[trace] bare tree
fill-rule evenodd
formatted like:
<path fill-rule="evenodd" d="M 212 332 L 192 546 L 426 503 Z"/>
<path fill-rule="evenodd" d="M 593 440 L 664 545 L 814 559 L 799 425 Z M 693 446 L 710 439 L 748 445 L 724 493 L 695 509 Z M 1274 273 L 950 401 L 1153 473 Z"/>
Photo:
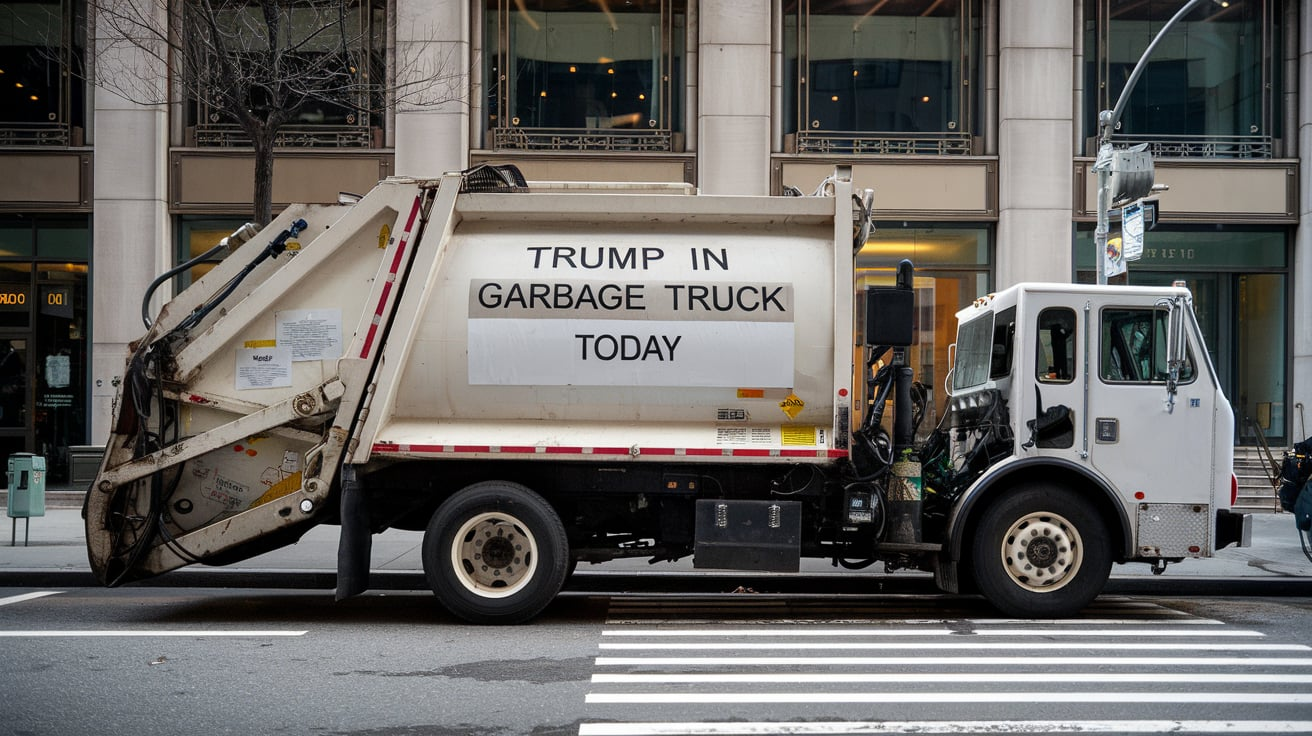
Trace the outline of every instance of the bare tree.
<path fill-rule="evenodd" d="M 314 110 L 348 111 L 348 115 L 382 115 L 386 105 L 402 101 L 410 108 L 438 105 L 462 98 L 463 69 L 413 43 L 390 57 L 392 69 L 387 73 L 378 35 L 387 33 L 370 22 L 369 0 L 88 0 L 88 12 L 96 29 L 94 83 L 136 103 L 155 105 L 180 100 L 185 104 L 200 104 L 217 119 L 238 126 L 255 151 L 253 219 L 261 225 L 271 221 L 274 148 L 280 130 Z"/>

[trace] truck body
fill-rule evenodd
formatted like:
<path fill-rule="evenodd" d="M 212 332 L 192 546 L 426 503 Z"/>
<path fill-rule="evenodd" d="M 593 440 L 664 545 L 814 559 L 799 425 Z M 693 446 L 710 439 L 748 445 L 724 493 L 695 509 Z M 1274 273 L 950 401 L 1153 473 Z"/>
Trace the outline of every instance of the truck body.
<path fill-rule="evenodd" d="M 367 589 L 370 535 L 391 528 L 422 530 L 426 577 L 443 606 L 467 621 L 510 624 L 532 618 L 553 599 L 576 564 L 630 557 L 672 560 L 692 556 L 696 568 L 796 571 L 802 558 L 823 558 L 853 569 L 874 564 L 931 571 L 944 591 L 979 591 L 1004 612 L 1026 616 L 1073 615 L 1099 593 L 1114 562 L 1166 563 L 1247 542 L 1247 517 L 1233 513 L 1232 417 L 1183 289 L 1024 284 L 981 298 L 962 312 L 944 420 L 915 439 L 927 399 L 904 363 L 913 317 L 910 264 L 900 265 L 898 286 L 856 290 L 854 260 L 870 229 L 870 193 L 855 192 L 843 167 L 808 197 L 707 196 L 679 186 L 530 184 L 505 169 L 485 168 L 432 180 L 390 178 L 353 204 L 292 207 L 161 309 L 127 358 L 105 457 L 85 509 L 90 566 L 106 585 L 121 584 L 194 563 L 224 564 L 292 543 L 315 524 L 340 524 L 338 598 Z"/>

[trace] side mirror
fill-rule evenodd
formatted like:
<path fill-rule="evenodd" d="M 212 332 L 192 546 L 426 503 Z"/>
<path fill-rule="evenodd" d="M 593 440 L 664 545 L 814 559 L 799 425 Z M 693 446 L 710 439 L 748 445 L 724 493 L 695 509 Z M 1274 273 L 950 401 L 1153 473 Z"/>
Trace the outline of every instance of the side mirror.
<path fill-rule="evenodd" d="M 1185 322 L 1187 318 L 1186 310 L 1190 307 L 1189 299 L 1183 295 L 1158 301 L 1158 306 L 1167 308 L 1166 345 L 1167 379 L 1167 395 L 1164 407 L 1169 414 L 1173 411 L 1181 370 L 1185 363 L 1187 355 L 1187 346 L 1185 336 Z"/>

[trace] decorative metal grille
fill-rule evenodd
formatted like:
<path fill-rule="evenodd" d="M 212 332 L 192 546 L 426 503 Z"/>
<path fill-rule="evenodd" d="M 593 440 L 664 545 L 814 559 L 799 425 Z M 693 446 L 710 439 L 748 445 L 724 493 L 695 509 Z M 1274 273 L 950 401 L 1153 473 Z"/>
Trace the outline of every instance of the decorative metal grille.
<path fill-rule="evenodd" d="M 55 123 L 49 124 L 30 124 L 8 123 L 0 127 L 0 146 L 39 146 L 66 147 L 71 145 L 71 125 Z"/>
<path fill-rule="evenodd" d="M 669 152 L 673 150 L 674 134 L 669 130 L 638 131 L 573 129 L 521 128 L 492 128 L 494 149 L 526 150 L 612 151 Z"/>
<path fill-rule="evenodd" d="M 967 155 L 971 153 L 971 135 L 963 133 L 900 134 L 892 133 L 858 133 L 842 131 L 807 131 L 796 134 L 796 148 L 798 153 L 847 154 L 857 155 L 868 154 Z"/>
<path fill-rule="evenodd" d="M 355 126 L 302 126 L 288 125 L 282 127 L 275 138 L 275 147 L 296 148 L 331 147 L 344 148 L 368 148 L 372 142 L 371 130 Z M 202 147 L 250 147 L 251 141 L 237 125 L 209 124 L 195 127 L 195 145 Z"/>
<path fill-rule="evenodd" d="M 1150 137 L 1143 137 L 1124 135 L 1112 135 L 1113 143 L 1119 145 L 1135 145 L 1146 142 L 1153 158 L 1268 159 L 1273 158 L 1274 142 L 1272 137 L 1263 135 L 1231 136 L 1154 135 Z"/>

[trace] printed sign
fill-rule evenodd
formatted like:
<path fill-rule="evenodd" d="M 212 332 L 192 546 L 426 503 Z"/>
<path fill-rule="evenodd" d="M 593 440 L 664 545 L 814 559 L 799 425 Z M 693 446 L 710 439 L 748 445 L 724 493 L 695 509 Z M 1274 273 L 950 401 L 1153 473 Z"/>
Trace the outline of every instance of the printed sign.
<path fill-rule="evenodd" d="M 241 348 L 236 351 L 236 389 L 245 390 L 279 387 L 288 387 L 292 385 L 291 374 L 292 352 L 290 348 L 280 346 L 264 348 Z"/>
<path fill-rule="evenodd" d="M 341 357 L 343 351 L 341 310 L 337 308 L 306 310 L 285 310 L 276 313 L 276 344 L 290 348 L 293 361 L 334 360 Z"/>
<path fill-rule="evenodd" d="M 468 301 L 468 381 L 475 385 L 574 385 L 605 386 L 792 387 L 794 380 L 794 297 L 791 283 L 720 280 L 680 281 L 558 278 L 545 272 L 541 278 L 471 280 Z M 622 248 L 601 246 L 589 248 L 530 246 L 524 256 L 533 269 L 553 272 L 585 269 L 601 275 L 617 271 L 644 271 L 666 257 L 662 247 Z M 694 253 L 695 270 L 731 271 L 728 249 Z"/>

